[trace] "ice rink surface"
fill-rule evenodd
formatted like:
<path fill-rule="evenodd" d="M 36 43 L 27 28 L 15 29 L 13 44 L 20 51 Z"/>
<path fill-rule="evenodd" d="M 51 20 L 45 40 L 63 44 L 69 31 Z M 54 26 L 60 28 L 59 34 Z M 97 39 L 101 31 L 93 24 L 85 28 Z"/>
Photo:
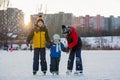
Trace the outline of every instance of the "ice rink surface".
<path fill-rule="evenodd" d="M 33 53 L 28 50 L 24 51 L 19 50 L 17 51 L 9 52 L 1 50 L 0 53 L 0 80 L 120 80 L 120 50 L 82 50 L 82 54 L 83 66 L 84 70 L 82 75 L 77 76 L 73 74 L 75 70 L 75 63 L 74 65 L 74 69 L 71 75 L 66 75 L 66 71 L 68 56 L 70 54 L 67 54 L 63 52 L 61 53 L 60 70 L 59 76 L 54 76 L 49 72 L 50 58 L 50 54 L 49 50 L 46 51 L 46 55 L 48 70 L 46 76 L 43 76 L 40 68 L 37 74 L 38 75 L 33 76 L 32 73 L 33 54 Z"/>

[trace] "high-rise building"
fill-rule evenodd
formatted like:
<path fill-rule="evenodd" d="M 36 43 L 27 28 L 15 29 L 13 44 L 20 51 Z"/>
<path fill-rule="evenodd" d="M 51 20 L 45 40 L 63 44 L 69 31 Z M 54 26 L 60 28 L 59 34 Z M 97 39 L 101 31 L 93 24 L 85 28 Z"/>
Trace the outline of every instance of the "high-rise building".
<path fill-rule="evenodd" d="M 7 8 L 7 10 L 0 10 L 0 30 L 3 31 L 3 29 L 4 29 L 11 33 L 12 32 L 13 33 L 17 33 L 18 34 L 22 32 L 20 31 L 24 31 L 22 29 L 24 26 L 24 15 L 22 11 L 16 8 Z"/>
<path fill-rule="evenodd" d="M 110 16 L 108 20 L 108 30 L 110 33 L 113 32 L 115 24 L 115 23 L 114 19 L 115 21 L 114 16 Z"/>
<path fill-rule="evenodd" d="M 104 29 L 105 31 L 109 31 L 109 23 L 108 25 L 109 18 L 107 17 L 105 18 L 104 19 Z"/>
<path fill-rule="evenodd" d="M 90 27 L 90 22 L 89 24 L 90 17 L 91 16 L 87 15 L 85 17 L 85 27 Z"/>
<path fill-rule="evenodd" d="M 14 38 L 19 37 L 21 36 L 19 35 L 22 35 L 24 31 L 24 13 L 20 10 L 16 8 L 7 8 L 7 10 L 0 10 L 0 34 L 3 35 L 2 38 L 1 42 L 2 40 L 4 45 L 5 44 L 9 43 L 10 39 L 14 37 Z"/>
<path fill-rule="evenodd" d="M 32 15 L 31 14 L 31 18 L 32 22 L 31 20 L 33 27 L 36 21 L 36 18 L 40 15 L 44 16 L 43 17 L 43 21 L 44 19 L 45 24 L 47 27 L 51 37 L 53 37 L 51 36 L 55 33 L 61 34 L 61 25 L 65 25 L 68 26 L 72 25 L 72 17 L 73 19 L 72 15 L 73 17 L 72 13 L 68 13 L 60 12 L 59 13 L 51 14 L 46 14 L 40 13 Z"/>

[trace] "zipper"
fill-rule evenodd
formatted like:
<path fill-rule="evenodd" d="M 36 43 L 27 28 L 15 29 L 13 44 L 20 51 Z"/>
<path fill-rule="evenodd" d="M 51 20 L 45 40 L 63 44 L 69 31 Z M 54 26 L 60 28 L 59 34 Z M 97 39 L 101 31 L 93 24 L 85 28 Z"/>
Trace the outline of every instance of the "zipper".
<path fill-rule="evenodd" d="M 41 30 L 40 32 L 40 49 L 41 47 Z"/>

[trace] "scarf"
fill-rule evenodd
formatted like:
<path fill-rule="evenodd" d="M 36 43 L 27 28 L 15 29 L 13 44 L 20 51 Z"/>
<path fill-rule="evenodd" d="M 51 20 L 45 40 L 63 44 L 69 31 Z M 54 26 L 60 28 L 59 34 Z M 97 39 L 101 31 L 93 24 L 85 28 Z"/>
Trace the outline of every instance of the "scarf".
<path fill-rule="evenodd" d="M 56 52 L 62 51 L 61 50 L 61 46 L 60 42 L 58 43 L 56 43 Z"/>

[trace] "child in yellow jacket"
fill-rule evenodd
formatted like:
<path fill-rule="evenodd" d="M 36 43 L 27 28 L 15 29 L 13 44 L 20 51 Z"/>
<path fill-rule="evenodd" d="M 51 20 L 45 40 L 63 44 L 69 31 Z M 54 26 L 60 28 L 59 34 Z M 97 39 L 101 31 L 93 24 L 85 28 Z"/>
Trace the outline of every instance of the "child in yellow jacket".
<path fill-rule="evenodd" d="M 44 26 L 44 22 L 41 16 L 37 19 L 37 22 L 35 26 L 32 30 L 27 39 L 27 43 L 28 45 L 33 38 L 34 53 L 33 62 L 33 75 L 37 75 L 36 74 L 39 69 L 39 58 L 40 56 L 41 71 L 45 74 L 46 74 L 47 68 L 46 56 L 46 52 L 45 47 L 46 49 L 46 43 L 49 43 L 50 41 L 49 34 L 48 36 L 48 31 L 45 25 Z"/>

